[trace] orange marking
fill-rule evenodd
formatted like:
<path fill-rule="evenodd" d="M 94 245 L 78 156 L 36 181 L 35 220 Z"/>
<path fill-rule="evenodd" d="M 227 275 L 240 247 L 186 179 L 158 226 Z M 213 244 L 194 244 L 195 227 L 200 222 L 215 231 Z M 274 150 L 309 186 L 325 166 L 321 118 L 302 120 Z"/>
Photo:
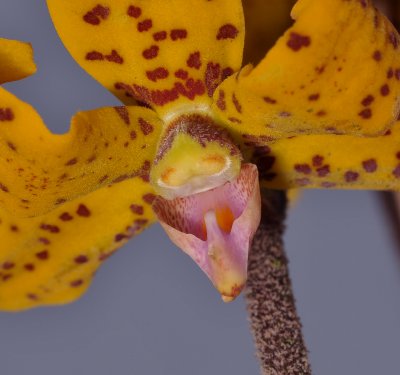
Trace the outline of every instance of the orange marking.
<path fill-rule="evenodd" d="M 218 225 L 219 225 L 220 229 L 228 233 L 231 231 L 232 226 L 235 219 L 233 214 L 230 208 L 226 206 L 225 207 L 217 208 L 215 212 Z"/>

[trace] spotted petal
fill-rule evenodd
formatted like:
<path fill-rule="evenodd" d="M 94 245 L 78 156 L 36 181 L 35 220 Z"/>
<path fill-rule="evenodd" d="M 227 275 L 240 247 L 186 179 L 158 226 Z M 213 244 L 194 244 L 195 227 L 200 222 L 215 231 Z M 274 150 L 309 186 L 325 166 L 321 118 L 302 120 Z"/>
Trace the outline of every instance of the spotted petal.
<path fill-rule="evenodd" d="M 2 240 L 0 247 L 0 309 L 14 311 L 42 305 L 64 304 L 72 301 L 81 296 L 90 284 L 95 272 L 105 259 L 130 238 L 139 233 L 154 221 L 151 205 L 153 197 L 151 186 L 138 177 L 109 187 L 105 187 L 85 196 L 71 201 L 43 216 L 32 218 L 16 218 L 4 211 L 0 210 L 0 235 Z"/>
<path fill-rule="evenodd" d="M 127 178 L 139 175 L 146 179 L 148 174 L 161 128 L 160 122 L 152 111 L 145 108 L 134 107 L 104 108 L 97 110 L 79 113 L 73 118 L 70 132 L 63 135 L 55 135 L 49 132 L 34 109 L 0 87 L 0 203 L 10 212 L 25 216 L 34 216 L 48 211 L 58 205 L 103 186 L 121 181 Z"/>
<path fill-rule="evenodd" d="M 221 117 L 228 121 L 231 129 L 240 134 L 260 135 L 278 137 L 307 133 L 316 134 L 330 133 L 364 135 L 377 135 L 382 134 L 391 127 L 399 112 L 400 72 L 400 53 L 399 36 L 390 22 L 374 8 L 371 1 L 344 0 L 299 0 L 292 11 L 292 16 L 297 20 L 294 24 L 268 53 L 263 61 L 254 69 L 249 65 L 239 73 L 225 81 L 215 93 L 215 108 Z M 226 99 L 223 106 L 218 105 L 222 96 Z"/>
<path fill-rule="evenodd" d="M 100 2 L 96 0 L 83 1 L 75 0 L 47 0 L 49 10 L 59 35 L 74 58 L 84 69 L 126 103 L 132 103 L 132 98 L 152 106 L 163 116 L 172 110 L 177 111 L 177 106 L 184 106 L 194 100 L 197 106 L 208 106 L 215 89 L 220 82 L 240 67 L 244 36 L 241 4 L 239 0 L 188 1 L 184 0 L 107 0 Z"/>
<path fill-rule="evenodd" d="M 265 187 L 283 189 L 298 187 L 309 188 L 372 189 L 377 190 L 400 190 L 400 121 L 385 135 L 377 137 L 359 137 L 348 135 L 311 135 L 282 139 L 272 144 L 265 143 L 262 147 L 262 139 L 253 139 L 255 149 L 254 160 L 259 167 L 260 179 Z"/>
<path fill-rule="evenodd" d="M 33 51 L 30 44 L 17 41 L 0 38 L 0 84 L 17 80 L 24 78 L 36 72 L 36 67 L 33 58 Z"/>

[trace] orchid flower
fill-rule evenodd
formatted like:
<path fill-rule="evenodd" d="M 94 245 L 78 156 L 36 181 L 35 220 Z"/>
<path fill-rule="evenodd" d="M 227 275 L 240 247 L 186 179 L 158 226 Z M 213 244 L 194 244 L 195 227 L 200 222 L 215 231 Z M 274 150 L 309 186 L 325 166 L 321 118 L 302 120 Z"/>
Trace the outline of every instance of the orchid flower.
<path fill-rule="evenodd" d="M 121 100 L 126 105 L 78 113 L 73 117 L 69 134 L 52 135 L 33 108 L 2 88 L 0 92 L 0 211 L 2 243 L 0 253 L 0 309 L 14 311 L 42 305 L 67 303 L 76 299 L 87 289 L 97 268 L 119 247 L 158 219 L 173 242 L 192 258 L 208 276 L 226 302 L 238 296 L 246 281 L 248 250 L 260 219 L 260 185 L 273 189 L 304 188 L 398 189 L 400 185 L 399 125 L 400 53 L 399 36 L 390 23 L 366 0 L 299 0 L 291 12 L 295 22 L 255 68 L 251 65 L 241 66 L 244 41 L 244 22 L 241 0 L 101 0 L 47 0 L 50 13 L 60 37 L 74 58 L 84 69 Z M 30 45 L 0 38 L 0 79 L 2 83 L 26 77 L 35 71 Z"/>

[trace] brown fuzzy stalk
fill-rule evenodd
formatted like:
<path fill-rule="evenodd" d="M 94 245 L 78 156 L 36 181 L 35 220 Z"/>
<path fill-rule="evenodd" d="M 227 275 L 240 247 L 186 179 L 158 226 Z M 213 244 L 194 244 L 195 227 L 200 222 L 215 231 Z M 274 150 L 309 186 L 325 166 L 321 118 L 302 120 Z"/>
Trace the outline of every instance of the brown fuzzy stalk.
<path fill-rule="evenodd" d="M 262 218 L 260 226 L 255 236 L 249 257 L 248 280 L 246 291 L 247 304 L 251 326 L 262 370 L 263 375 L 307 375 L 311 373 L 307 352 L 301 330 L 301 324 L 298 317 L 288 272 L 288 262 L 283 247 L 282 235 L 284 228 L 283 224 L 286 205 L 286 198 L 283 192 L 264 192 L 262 200 Z"/>

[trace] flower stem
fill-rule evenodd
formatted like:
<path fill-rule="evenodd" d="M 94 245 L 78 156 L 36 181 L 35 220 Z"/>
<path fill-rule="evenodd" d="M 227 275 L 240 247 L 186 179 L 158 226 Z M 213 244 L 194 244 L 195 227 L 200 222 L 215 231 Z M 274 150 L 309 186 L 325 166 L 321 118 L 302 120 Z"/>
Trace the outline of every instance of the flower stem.
<path fill-rule="evenodd" d="M 262 192 L 262 217 L 260 226 L 254 238 L 252 248 L 249 255 L 248 280 L 246 288 L 247 303 L 251 326 L 262 370 L 263 375 L 305 375 L 312 374 L 305 345 L 301 330 L 301 324 L 296 309 L 288 271 L 288 262 L 284 251 L 282 236 L 284 228 L 283 222 L 285 217 L 286 198 L 283 192 L 269 192 Z"/>

